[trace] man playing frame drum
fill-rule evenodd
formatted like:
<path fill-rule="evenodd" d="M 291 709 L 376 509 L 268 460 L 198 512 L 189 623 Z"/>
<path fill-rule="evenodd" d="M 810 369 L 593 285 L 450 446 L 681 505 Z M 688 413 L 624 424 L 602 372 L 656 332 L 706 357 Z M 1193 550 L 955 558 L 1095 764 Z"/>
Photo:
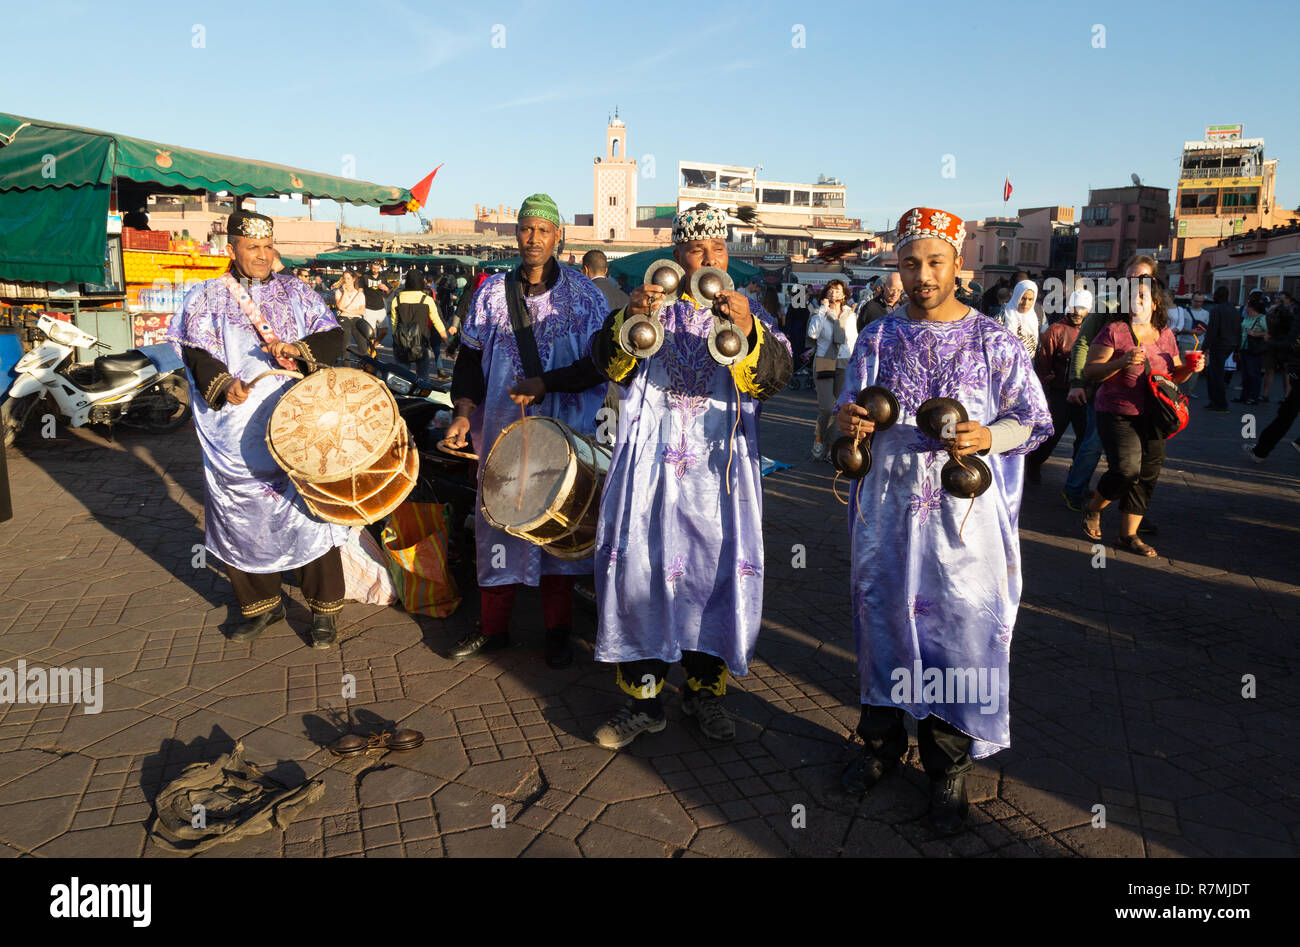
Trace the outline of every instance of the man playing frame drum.
<path fill-rule="evenodd" d="M 791 374 L 791 349 L 770 315 L 737 291 L 723 290 L 714 295 L 712 307 L 687 295 L 667 306 L 660 286 L 642 286 L 632 291 L 628 306 L 610 315 L 591 345 L 596 366 L 622 388 L 621 419 L 603 495 L 597 535 L 595 572 L 599 609 L 596 660 L 616 664 L 618 684 L 632 699 L 595 733 L 596 742 L 611 749 L 629 744 L 640 732 L 659 732 L 667 724 L 659 696 L 670 663 L 681 662 L 686 674 L 684 707 L 711 739 L 732 740 L 736 726 L 721 707 L 728 672 L 744 676 L 758 636 L 762 604 L 763 556 L 758 425 L 760 403 L 783 389 Z M 702 205 L 680 212 L 673 221 L 674 259 L 685 270 L 684 288 L 703 267 L 727 268 L 727 212 Z M 624 318 L 656 311 L 665 332 L 662 346 L 651 356 L 640 360 L 623 351 L 618 341 Z M 715 310 L 748 340 L 748 356 L 725 366 L 709 351 Z"/>
<path fill-rule="evenodd" d="M 225 563 L 244 621 L 229 638 L 249 642 L 286 615 L 281 596 L 281 572 L 302 567 L 302 593 L 313 614 L 312 647 L 329 648 L 336 640 L 335 616 L 344 600 L 344 577 L 338 548 L 346 542 L 349 529 L 314 518 L 288 477 L 271 456 L 266 441 L 268 421 L 275 406 L 294 379 L 274 375 L 251 387 L 248 383 L 267 370 L 288 369 L 307 374 L 316 366 L 332 366 L 343 349 L 343 331 L 318 294 L 294 275 L 273 273 L 273 238 L 271 218 L 239 210 L 230 216 L 227 227 L 230 271 L 222 278 L 207 280 L 191 290 L 170 323 L 168 338 L 185 361 L 193 398 L 194 419 L 205 463 L 205 547 Z"/>
<path fill-rule="evenodd" d="M 480 624 L 449 653 L 459 659 L 509 646 L 508 627 L 518 584 L 540 586 L 546 635 L 546 660 L 554 668 L 572 663 L 571 633 L 574 576 L 592 573 L 591 557 L 573 561 L 557 558 L 531 542 L 493 527 L 483 516 L 483 463 L 503 430 L 524 413 L 554 417 L 581 434 L 594 434 L 597 413 L 605 397 L 605 379 L 596 372 L 589 357 L 590 340 L 609 311 L 603 293 L 577 270 L 561 266 L 553 256 L 562 236 L 560 213 L 551 197 L 537 193 L 525 199 L 518 214 L 517 241 L 522 263 L 513 273 L 490 276 L 477 290 L 464 326 L 451 386 L 456 415 L 447 432 L 448 447 L 463 448 L 469 433 L 480 457 L 475 533 L 481 608 Z"/>

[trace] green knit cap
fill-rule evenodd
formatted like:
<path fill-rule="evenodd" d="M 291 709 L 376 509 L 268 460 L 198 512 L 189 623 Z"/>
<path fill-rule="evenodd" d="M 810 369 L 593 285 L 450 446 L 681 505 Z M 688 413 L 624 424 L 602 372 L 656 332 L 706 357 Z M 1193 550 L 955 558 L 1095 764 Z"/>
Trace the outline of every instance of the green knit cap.
<path fill-rule="evenodd" d="M 558 228 L 562 225 L 557 205 L 549 195 L 541 193 L 531 195 L 524 200 L 518 213 L 518 220 L 528 217 L 535 217 L 550 221 Z"/>

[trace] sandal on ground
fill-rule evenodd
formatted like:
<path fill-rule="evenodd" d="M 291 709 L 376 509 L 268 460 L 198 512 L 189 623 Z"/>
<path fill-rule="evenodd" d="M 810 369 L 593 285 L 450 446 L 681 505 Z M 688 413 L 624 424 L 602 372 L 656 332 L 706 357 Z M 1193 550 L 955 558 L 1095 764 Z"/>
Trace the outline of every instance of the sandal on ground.
<path fill-rule="evenodd" d="M 1085 535 L 1089 538 L 1095 541 L 1100 541 L 1102 537 L 1100 522 L 1101 515 L 1100 511 L 1086 511 L 1083 517 L 1083 530 Z"/>
<path fill-rule="evenodd" d="M 1150 558 L 1158 556 L 1156 550 L 1135 536 L 1124 536 L 1122 535 L 1117 538 L 1116 547 L 1132 553 L 1139 556 Z"/>

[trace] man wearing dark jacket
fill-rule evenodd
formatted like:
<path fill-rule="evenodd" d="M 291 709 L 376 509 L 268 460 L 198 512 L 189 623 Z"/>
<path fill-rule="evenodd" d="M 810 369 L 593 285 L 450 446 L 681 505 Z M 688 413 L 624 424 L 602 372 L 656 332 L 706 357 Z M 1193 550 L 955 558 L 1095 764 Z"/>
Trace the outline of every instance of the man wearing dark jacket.
<path fill-rule="evenodd" d="M 898 273 L 894 272 L 885 277 L 878 283 L 876 296 L 863 306 L 858 318 L 858 325 L 859 333 L 868 324 L 886 315 L 896 307 L 902 294 L 902 283 Z"/>
<path fill-rule="evenodd" d="M 1210 312 L 1209 322 L 1204 341 L 1204 345 L 1208 355 L 1208 397 L 1207 410 L 1219 413 L 1228 413 L 1224 365 L 1229 355 L 1239 347 L 1241 332 L 1241 318 L 1237 308 L 1228 303 L 1229 294 L 1226 287 L 1219 287 L 1214 294 L 1214 304 Z"/>
<path fill-rule="evenodd" d="M 582 259 L 582 271 L 601 291 L 605 297 L 609 306 L 609 311 L 614 312 L 628 305 L 629 297 L 608 275 L 608 263 L 605 254 L 597 248 L 586 252 Z"/>

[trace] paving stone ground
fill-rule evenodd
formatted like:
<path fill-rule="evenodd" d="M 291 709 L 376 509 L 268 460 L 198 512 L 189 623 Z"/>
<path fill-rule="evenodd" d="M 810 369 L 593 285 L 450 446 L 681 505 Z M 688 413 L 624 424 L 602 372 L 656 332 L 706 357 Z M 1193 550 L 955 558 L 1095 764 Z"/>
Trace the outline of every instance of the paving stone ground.
<path fill-rule="evenodd" d="M 592 661 L 594 616 L 578 608 L 579 657 L 561 673 L 546 668 L 535 592 L 520 596 L 510 651 L 457 664 L 439 655 L 468 631 L 478 610 L 475 591 L 449 620 L 410 616 L 399 608 L 348 605 L 341 616 L 341 647 L 318 653 L 304 644 L 309 614 L 295 588 L 289 619 L 249 645 L 227 641 L 234 599 L 222 573 L 192 563 L 202 536 L 202 461 L 192 428 L 161 436 L 63 431 L 50 441 L 28 435 L 7 455 L 16 517 L 0 527 L 0 664 L 103 668 L 105 705 L 98 715 L 67 705 L 0 705 L 0 854 L 176 858 L 146 840 L 154 796 L 187 764 L 214 758 L 242 740 L 249 759 L 288 783 L 322 778 L 326 794 L 288 828 L 216 848 L 202 856 L 1102 856 L 1295 855 L 1300 852 L 1300 691 L 1295 676 L 1300 627 L 1300 456 L 1285 443 L 1259 468 L 1240 451 L 1243 418 L 1206 414 L 1195 401 L 1192 427 L 1174 440 L 1151 512 L 1160 559 L 1141 560 L 1113 550 L 1116 520 L 1107 516 L 1105 568 L 1094 568 L 1091 545 L 1059 498 L 1071 435 L 1026 495 L 1021 527 L 1025 591 L 1012 649 L 1012 747 L 977 764 L 969 831 L 936 841 L 924 825 L 926 782 L 912 745 L 905 769 L 862 800 L 837 789 L 858 712 L 844 508 L 833 499 L 830 467 L 808 459 L 815 404 L 811 391 L 783 392 L 762 413 L 763 453 L 794 465 L 765 478 L 765 621 L 751 675 L 734 683 L 727 704 L 739 719 L 734 744 L 711 744 L 679 710 L 680 669 L 669 679 L 669 728 L 616 753 L 592 745 L 588 735 L 619 702 L 609 669 Z M 350 723 L 420 728 L 428 740 L 420 750 L 338 761 L 323 748 Z M 356 675 L 356 697 L 342 698 L 343 675 Z M 1092 826 L 1097 805 L 1105 806 L 1106 828 Z"/>

